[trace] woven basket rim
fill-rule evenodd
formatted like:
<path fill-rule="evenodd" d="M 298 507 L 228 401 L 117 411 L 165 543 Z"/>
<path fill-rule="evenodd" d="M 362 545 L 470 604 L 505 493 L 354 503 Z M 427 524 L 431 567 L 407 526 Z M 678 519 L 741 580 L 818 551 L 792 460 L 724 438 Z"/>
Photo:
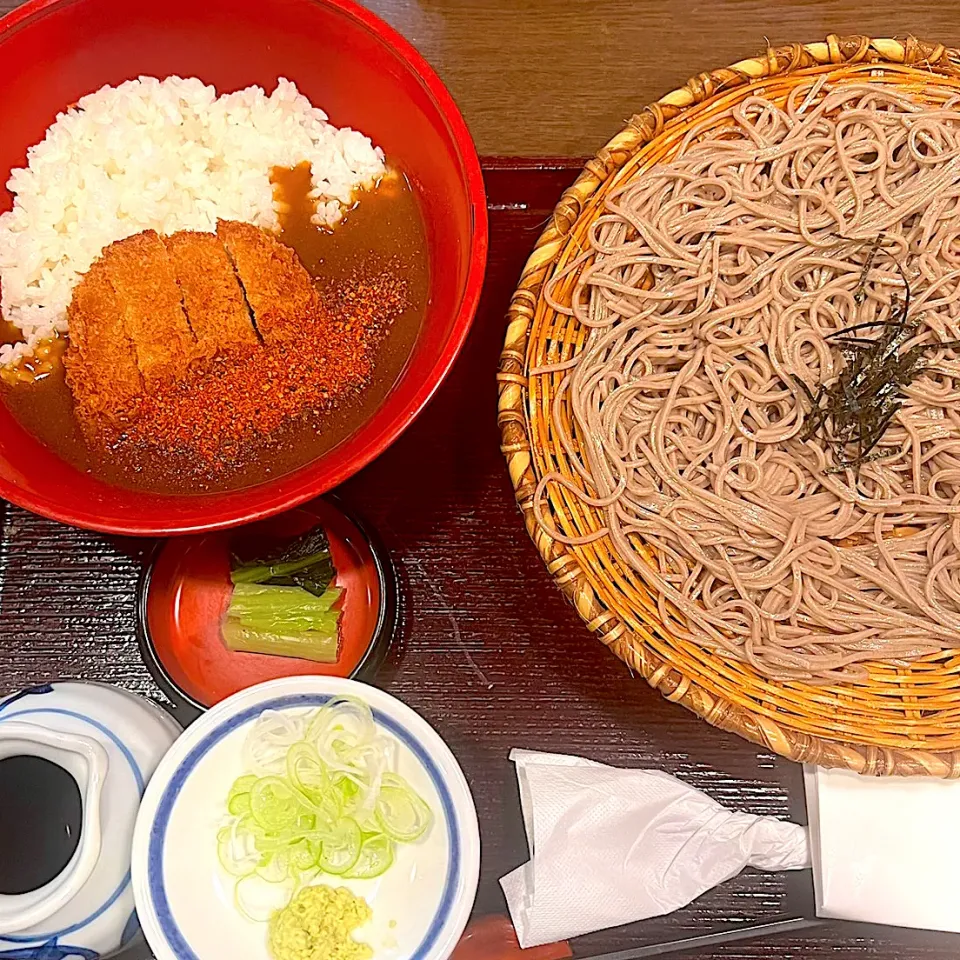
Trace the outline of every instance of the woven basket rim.
<path fill-rule="evenodd" d="M 573 184 L 565 191 L 525 265 L 508 310 L 506 335 L 498 372 L 498 417 L 502 448 L 515 494 L 529 533 L 555 581 L 590 628 L 623 659 L 638 669 L 651 686 L 721 729 L 734 732 L 789 759 L 875 775 L 921 775 L 960 778 L 960 749 L 944 750 L 883 746 L 808 733 L 751 710 L 704 688 L 655 651 L 599 599 L 571 550 L 542 531 L 532 513 L 532 494 L 538 480 L 532 452 L 528 398 L 527 347 L 545 279 L 563 250 L 570 232 L 598 192 L 670 120 L 724 91 L 811 68 L 838 68 L 871 64 L 891 70 L 899 67 L 920 69 L 956 80 L 960 75 L 960 50 L 908 36 L 903 39 L 829 35 L 824 41 L 768 47 L 764 54 L 695 77 L 637 113 L 584 167 Z M 641 663 L 629 655 L 627 638 L 644 646 Z"/>

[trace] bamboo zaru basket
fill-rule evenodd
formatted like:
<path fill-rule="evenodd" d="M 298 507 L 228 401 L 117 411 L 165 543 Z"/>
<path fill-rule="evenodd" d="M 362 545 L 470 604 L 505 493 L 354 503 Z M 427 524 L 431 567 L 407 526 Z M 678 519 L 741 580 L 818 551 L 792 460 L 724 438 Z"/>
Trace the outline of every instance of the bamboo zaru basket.
<path fill-rule="evenodd" d="M 530 368 L 572 357 L 586 343 L 586 332 L 574 318 L 553 311 L 544 298 L 544 285 L 582 251 L 589 226 L 602 212 L 606 195 L 618 185 L 671 156 L 689 129 L 756 93 L 783 104 L 793 87 L 825 74 L 830 84 L 873 81 L 894 85 L 922 98 L 931 80 L 960 90 L 960 51 L 924 41 L 831 36 L 824 42 L 770 49 L 762 56 L 692 78 L 686 85 L 644 109 L 590 161 L 560 201 L 526 265 L 509 309 L 507 333 L 499 367 L 499 424 L 510 477 L 529 532 L 555 581 L 591 629 L 613 652 L 663 694 L 719 728 L 733 732 L 793 760 L 851 769 L 864 774 L 960 777 L 960 649 L 929 656 L 905 666 L 870 662 L 866 680 L 830 686 L 768 679 L 748 665 L 675 636 L 658 615 L 657 603 L 639 577 L 617 558 L 608 537 L 572 547 L 551 538 L 535 521 L 532 498 L 540 476 L 556 471 L 575 482 L 580 480 L 549 424 L 562 374 L 528 376 Z M 603 516 L 558 484 L 548 484 L 544 512 L 554 527 L 572 538 L 601 528 Z M 568 426 L 573 422 L 568 400 L 561 394 L 558 407 Z M 574 281 L 557 283 L 553 295 L 562 297 Z"/>

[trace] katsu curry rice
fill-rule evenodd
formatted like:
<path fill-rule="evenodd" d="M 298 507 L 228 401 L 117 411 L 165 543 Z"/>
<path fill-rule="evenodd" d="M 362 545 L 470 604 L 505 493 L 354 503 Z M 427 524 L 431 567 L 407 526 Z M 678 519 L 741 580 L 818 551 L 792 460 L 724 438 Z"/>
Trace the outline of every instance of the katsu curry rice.
<path fill-rule="evenodd" d="M 338 128 L 283 79 L 269 96 L 257 87 L 223 96 L 196 80 L 143 78 L 89 95 L 59 118 L 9 181 L 15 208 L 0 217 L 0 276 L 4 319 L 0 363 L 2 399 L 23 426 L 69 461 L 114 483 L 161 492 L 226 490 L 280 475 L 309 462 L 350 434 L 378 405 L 398 377 L 412 349 L 426 302 L 428 276 L 424 232 L 416 200 L 405 178 L 368 139 L 355 131 Z"/>

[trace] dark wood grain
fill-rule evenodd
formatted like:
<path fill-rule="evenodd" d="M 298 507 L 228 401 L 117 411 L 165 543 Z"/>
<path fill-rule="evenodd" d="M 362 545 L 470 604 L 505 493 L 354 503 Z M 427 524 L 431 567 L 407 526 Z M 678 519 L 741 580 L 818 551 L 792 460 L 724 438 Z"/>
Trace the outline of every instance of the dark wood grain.
<path fill-rule="evenodd" d="M 523 262 L 559 194 L 580 165 L 564 160 L 517 171 L 514 164 L 487 163 L 492 232 L 489 272 L 477 323 L 453 372 L 420 419 L 390 450 L 338 492 L 379 531 L 401 570 L 406 601 L 404 629 L 377 681 L 425 715 L 448 741 L 464 767 L 477 801 L 484 847 L 477 913 L 504 910 L 497 879 L 526 858 L 514 772 L 506 756 L 513 746 L 574 753 L 610 763 L 667 769 L 732 807 L 780 817 L 804 818 L 800 768 L 708 726 L 656 695 L 595 641 L 553 586 L 523 528 L 498 448 L 494 375 L 503 334 L 503 314 Z M 159 698 L 137 654 L 133 628 L 137 579 L 148 542 L 107 538 L 61 526 L 7 506 L 0 541 L 0 691 L 60 676 L 104 680 Z M 575 945 L 579 956 L 810 911 L 810 875 L 745 873 L 671 916 L 584 938 Z M 833 924 L 813 936 L 718 948 L 700 955 L 719 958 L 956 958 L 960 937 Z"/>
<path fill-rule="evenodd" d="M 635 112 L 698 73 L 762 53 L 766 43 L 821 40 L 831 33 L 884 37 L 911 34 L 951 44 L 960 43 L 960 25 L 955 4 L 938 0 L 874 0 L 627 0 L 366 0 L 366 4 L 411 39 L 434 65 L 459 102 L 482 153 L 525 155 L 593 155 Z"/>
<path fill-rule="evenodd" d="M 955 4 L 941 0 L 873 0 L 624 0 L 365 0 L 365 4 L 407 36 L 434 66 L 457 99 L 482 153 L 536 156 L 592 155 L 638 110 L 698 73 L 762 53 L 766 43 L 821 40 L 829 33 L 858 33 L 878 37 L 911 34 L 950 44 L 960 44 L 960 22 Z M 0 13 L 17 7 L 19 0 L 0 0 Z"/>

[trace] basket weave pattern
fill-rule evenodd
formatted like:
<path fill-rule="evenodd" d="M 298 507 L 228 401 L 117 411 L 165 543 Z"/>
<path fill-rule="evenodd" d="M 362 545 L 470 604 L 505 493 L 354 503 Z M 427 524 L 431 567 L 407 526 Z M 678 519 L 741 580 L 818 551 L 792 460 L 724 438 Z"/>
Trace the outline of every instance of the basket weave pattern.
<path fill-rule="evenodd" d="M 875 775 L 925 775 L 960 778 L 960 650 L 942 652 L 901 667 L 871 662 L 864 681 L 833 686 L 770 680 L 746 664 L 681 639 L 658 616 L 656 601 L 637 575 L 618 560 L 607 537 L 582 546 L 568 546 L 551 538 L 535 521 L 532 503 L 538 478 L 554 470 L 578 480 L 553 430 L 550 417 L 562 373 L 528 377 L 529 368 L 570 358 L 583 346 L 587 334 L 574 319 L 554 312 L 542 297 L 544 284 L 583 250 L 588 226 L 602 212 L 605 195 L 624 180 L 672 156 L 688 129 L 755 93 L 782 103 L 795 86 L 825 73 L 831 83 L 878 81 L 895 84 L 920 98 L 933 73 L 939 86 L 960 87 L 960 51 L 913 38 L 902 40 L 830 36 L 825 42 L 769 49 L 764 56 L 698 76 L 639 113 L 589 163 L 561 199 L 527 263 L 509 308 L 507 332 L 499 366 L 499 427 L 510 476 L 528 531 L 554 579 L 590 628 L 611 650 L 659 691 L 721 729 L 731 731 L 791 759 Z M 599 529 L 602 515 L 556 484 L 550 484 L 544 506 L 546 517 L 562 532 L 575 536 Z M 576 280 L 572 276 L 556 284 L 554 295 L 563 300 Z M 573 416 L 563 396 L 558 409 L 568 428 Z"/>

